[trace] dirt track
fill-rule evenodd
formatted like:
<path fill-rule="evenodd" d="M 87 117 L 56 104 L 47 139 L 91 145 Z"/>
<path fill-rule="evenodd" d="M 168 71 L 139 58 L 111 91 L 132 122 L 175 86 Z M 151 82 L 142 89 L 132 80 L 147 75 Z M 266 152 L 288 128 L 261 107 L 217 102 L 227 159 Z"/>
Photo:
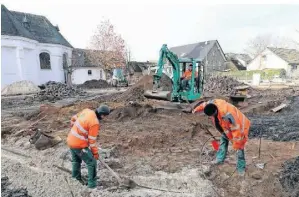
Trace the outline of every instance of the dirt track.
<path fill-rule="evenodd" d="M 235 173 L 230 177 L 235 168 L 235 154 L 233 150 L 229 150 L 228 163 L 216 168 L 211 168 L 208 163 L 214 159 L 215 153 L 209 144 L 204 148 L 203 155 L 200 155 L 203 143 L 210 137 L 202 127 L 208 126 L 215 135 L 219 134 L 213 128 L 210 121 L 207 117 L 200 115 L 185 114 L 178 110 L 156 110 L 148 100 L 139 101 L 139 104 L 129 105 L 128 101 L 140 98 L 126 92 L 112 95 L 100 96 L 89 100 L 61 102 L 41 107 L 37 103 L 35 108 L 30 111 L 31 115 L 27 120 L 23 116 L 16 112 L 29 107 L 25 103 L 15 109 L 14 105 L 4 106 L 6 115 L 2 117 L 2 128 L 6 129 L 2 145 L 18 151 L 32 158 L 23 157 L 2 150 L 2 174 L 7 175 L 12 183 L 12 187 L 26 187 L 30 196 L 71 196 L 71 190 L 77 196 L 91 196 L 86 189 L 68 175 L 53 166 L 55 164 L 71 169 L 71 160 L 65 142 L 66 136 L 69 130 L 69 119 L 73 114 L 86 107 L 93 108 L 104 102 L 114 109 L 109 119 L 102 123 L 98 144 L 106 150 L 101 151 L 108 164 L 122 176 L 129 176 L 139 184 L 170 190 L 166 192 L 137 188 L 130 191 L 115 188 L 116 181 L 103 166 L 99 165 L 99 171 L 98 190 L 92 195 L 111 196 L 217 196 L 216 191 L 223 196 L 287 196 L 279 181 L 279 174 L 285 161 L 293 158 L 299 154 L 298 142 L 278 142 L 262 139 L 261 158 L 257 159 L 259 139 L 250 139 L 246 147 L 246 153 L 248 168 L 245 180 L 241 180 Z M 41 151 L 37 150 L 27 141 L 37 128 L 49 134 L 60 136 L 64 141 L 52 148 Z M 263 117 L 276 128 L 281 128 L 273 122 L 281 117 L 285 117 L 294 108 L 290 107 L 277 114 L 274 119 L 269 118 L 268 107 L 261 111 L 256 116 L 252 116 L 253 127 L 259 128 L 260 123 L 258 117 Z M 246 112 L 251 112 L 270 101 L 272 96 L 262 98 L 256 97 L 249 101 L 250 105 L 242 110 Z M 258 163 L 266 163 L 265 169 L 261 170 L 254 166 Z M 27 126 L 46 115 L 48 116 L 30 128 Z M 12 136 L 21 129 L 26 129 L 18 136 Z M 295 123 L 289 120 L 285 125 Z M 285 98 L 279 98 L 278 103 Z M 291 105 L 296 105 L 297 99 Z M 83 173 L 87 174 L 84 166 Z M 179 191 L 184 193 L 177 193 L 173 191 Z M 258 104 L 261 100 L 264 104 Z"/>

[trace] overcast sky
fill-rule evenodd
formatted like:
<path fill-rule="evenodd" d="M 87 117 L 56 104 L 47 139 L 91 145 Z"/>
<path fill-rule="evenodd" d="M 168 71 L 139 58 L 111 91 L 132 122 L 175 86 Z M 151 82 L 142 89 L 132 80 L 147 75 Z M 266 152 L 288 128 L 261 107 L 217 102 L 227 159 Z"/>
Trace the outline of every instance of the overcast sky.
<path fill-rule="evenodd" d="M 2 3 L 10 10 L 25 12 L 46 16 L 54 25 L 58 24 L 62 34 L 74 47 L 83 48 L 87 47 L 91 36 L 97 25 L 103 18 L 110 19 L 115 26 L 117 32 L 121 34 L 130 47 L 135 60 L 145 61 L 146 60 L 158 60 L 159 50 L 164 43 L 170 47 L 185 44 L 217 39 L 225 52 L 234 52 L 239 53 L 243 52 L 249 39 L 254 37 L 259 34 L 270 33 L 276 36 L 284 36 L 299 40 L 299 34 L 295 33 L 295 29 L 299 29 L 299 5 L 209 5 L 177 5 L 169 3 L 162 5 L 150 5 L 100 4 L 88 3 L 88 0 L 73 4 L 67 3 L 61 0 L 62 4 L 46 2 L 47 3 L 34 3 L 30 0 L 23 1 L 9 0 L 2 0 Z"/>

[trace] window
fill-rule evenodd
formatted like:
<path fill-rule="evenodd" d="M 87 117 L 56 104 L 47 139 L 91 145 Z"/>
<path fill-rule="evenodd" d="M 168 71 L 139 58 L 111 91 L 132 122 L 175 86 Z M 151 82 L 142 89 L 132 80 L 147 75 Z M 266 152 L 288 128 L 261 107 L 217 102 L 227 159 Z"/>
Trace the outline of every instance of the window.
<path fill-rule="evenodd" d="M 88 70 L 88 75 L 92 75 L 92 70 Z"/>
<path fill-rule="evenodd" d="M 51 69 L 50 54 L 45 52 L 43 52 L 39 54 L 40 64 L 40 68 L 43 69 Z"/>
<path fill-rule="evenodd" d="M 291 71 L 294 71 L 298 69 L 298 65 L 291 65 Z"/>
<path fill-rule="evenodd" d="M 263 55 L 262 58 L 263 61 L 267 61 L 267 56 L 265 55 Z"/>

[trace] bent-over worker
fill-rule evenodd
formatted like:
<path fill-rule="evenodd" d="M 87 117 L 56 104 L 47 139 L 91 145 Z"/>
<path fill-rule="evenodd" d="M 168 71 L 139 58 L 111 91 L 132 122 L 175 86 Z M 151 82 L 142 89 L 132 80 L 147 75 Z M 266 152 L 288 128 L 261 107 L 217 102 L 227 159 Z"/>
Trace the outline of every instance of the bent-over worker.
<path fill-rule="evenodd" d="M 105 105 L 101 105 L 97 110 L 85 109 L 71 118 L 71 124 L 72 128 L 68 135 L 67 139 L 67 143 L 70 149 L 72 157 L 72 177 L 75 178 L 84 184 L 81 177 L 81 166 L 82 160 L 86 163 L 88 171 L 88 188 L 96 188 L 97 160 L 99 156 L 98 152 L 98 148 L 96 142 L 97 137 L 100 127 L 99 121 L 103 119 L 109 115 L 110 111 L 109 107 Z"/>
<path fill-rule="evenodd" d="M 189 84 L 190 80 L 191 80 L 193 67 L 191 63 L 188 67 L 188 68 L 183 74 L 181 78 L 182 82 L 181 81 L 182 85 L 182 89 L 185 90 L 186 90 L 190 83 Z M 196 70 L 195 74 L 195 78 L 197 78 L 198 74 Z"/>
<path fill-rule="evenodd" d="M 229 141 L 231 141 L 235 150 L 237 150 L 237 170 L 240 175 L 245 175 L 245 169 L 246 165 L 244 149 L 246 143 L 248 139 L 249 130 L 250 126 L 250 121 L 241 111 L 231 104 L 223 100 L 219 99 L 215 99 L 207 102 L 203 102 L 197 107 L 193 111 L 193 113 L 205 111 L 203 112 L 207 115 L 210 116 L 214 124 L 218 131 L 222 134 L 220 142 L 220 147 L 216 155 L 216 161 L 213 162 L 217 164 L 222 164 L 225 159 L 227 154 L 228 146 Z"/>

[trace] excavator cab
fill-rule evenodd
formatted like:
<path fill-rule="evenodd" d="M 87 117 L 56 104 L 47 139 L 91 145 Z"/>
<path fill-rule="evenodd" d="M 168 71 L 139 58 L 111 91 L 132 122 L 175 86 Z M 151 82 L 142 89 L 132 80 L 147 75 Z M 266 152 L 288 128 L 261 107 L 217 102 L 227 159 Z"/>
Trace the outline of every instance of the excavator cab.
<path fill-rule="evenodd" d="M 190 79 L 188 80 L 187 87 L 183 87 L 183 81 L 187 79 L 180 77 L 180 84 L 181 88 L 178 92 L 178 98 L 174 98 L 174 100 L 183 101 L 194 101 L 200 98 L 202 94 L 203 90 L 203 72 L 204 66 L 200 60 L 192 59 L 179 59 L 181 70 L 181 77 L 185 73 L 188 68 L 188 67 L 192 66 L 192 74 Z"/>
<path fill-rule="evenodd" d="M 151 98 L 167 100 L 173 101 L 175 102 L 194 101 L 200 98 L 202 94 L 203 90 L 204 72 L 204 66 L 201 60 L 189 58 L 179 59 L 176 54 L 173 53 L 168 49 L 165 43 L 160 50 L 160 56 L 157 67 L 157 71 L 153 77 L 153 90 L 149 90 L 145 92 L 144 96 Z M 172 67 L 172 91 L 159 91 L 160 85 L 160 81 L 163 71 L 166 58 Z M 182 88 L 183 78 L 183 74 L 186 70 L 187 65 L 192 64 L 192 69 L 191 78 L 189 75 L 188 81 L 189 87 L 187 90 Z"/>

